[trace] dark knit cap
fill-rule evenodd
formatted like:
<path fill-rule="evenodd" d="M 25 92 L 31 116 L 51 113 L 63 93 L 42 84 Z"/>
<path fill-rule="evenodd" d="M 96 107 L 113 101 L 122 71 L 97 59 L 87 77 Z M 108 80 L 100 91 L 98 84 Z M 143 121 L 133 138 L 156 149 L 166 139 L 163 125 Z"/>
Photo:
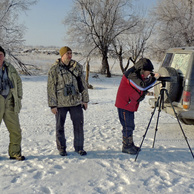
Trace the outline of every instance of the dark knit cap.
<path fill-rule="evenodd" d="M 135 68 L 138 69 L 142 69 L 146 71 L 153 71 L 154 67 L 152 63 L 149 59 L 145 58 L 141 58 L 135 65 Z"/>
<path fill-rule="evenodd" d="M 3 52 L 5 57 L 6 54 L 5 51 L 0 45 L 0 52 Z"/>

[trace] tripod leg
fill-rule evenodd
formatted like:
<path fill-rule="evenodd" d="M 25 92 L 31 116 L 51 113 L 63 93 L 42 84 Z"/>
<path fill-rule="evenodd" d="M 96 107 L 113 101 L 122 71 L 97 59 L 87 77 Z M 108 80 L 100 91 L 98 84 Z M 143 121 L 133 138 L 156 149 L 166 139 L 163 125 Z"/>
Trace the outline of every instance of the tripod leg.
<path fill-rule="evenodd" d="M 150 119 L 147 127 L 144 135 L 143 136 L 142 142 L 141 142 L 139 150 L 141 150 L 141 148 L 142 146 L 147 133 L 152 120 L 154 114 L 160 100 L 160 96 L 159 95 L 153 111 Z M 136 157 L 135 156 L 135 161 L 136 161 L 139 154 L 139 152 L 138 150 Z"/>
<path fill-rule="evenodd" d="M 155 130 L 154 138 L 152 148 L 154 148 L 156 136 L 156 134 L 158 130 L 159 117 L 161 110 L 162 105 L 164 101 L 164 89 L 161 89 L 160 94 L 161 97 L 160 100 L 158 112 L 157 120 Z"/>
<path fill-rule="evenodd" d="M 184 137 L 187 144 L 194 159 L 194 155 L 188 141 L 183 129 L 179 119 L 173 105 L 168 93 L 166 89 L 165 91 L 167 96 L 170 102 L 172 108 L 175 116 L 177 120 L 179 125 Z"/>

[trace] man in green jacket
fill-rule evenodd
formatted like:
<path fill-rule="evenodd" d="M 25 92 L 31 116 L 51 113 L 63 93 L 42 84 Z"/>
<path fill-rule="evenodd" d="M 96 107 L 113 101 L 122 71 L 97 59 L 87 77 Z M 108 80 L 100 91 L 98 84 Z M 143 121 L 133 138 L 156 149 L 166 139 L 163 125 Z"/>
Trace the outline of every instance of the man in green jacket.
<path fill-rule="evenodd" d="M 9 153 L 10 159 L 23 160 L 25 160 L 25 157 L 21 155 L 21 131 L 18 114 L 19 114 L 21 108 L 22 90 L 22 83 L 21 79 L 16 70 L 11 64 L 5 61 L 5 51 L 0 45 L 0 124 L 2 120 L 3 120 L 10 134 Z"/>
<path fill-rule="evenodd" d="M 51 68 L 48 74 L 48 83 L 47 87 L 48 99 L 48 104 L 51 109 L 51 112 L 55 115 L 56 119 L 56 138 L 57 148 L 61 156 L 67 156 L 66 147 L 66 143 L 64 127 L 65 122 L 67 113 L 69 112 L 71 119 L 73 123 L 74 135 L 74 148 L 77 153 L 81 155 L 87 155 L 83 148 L 84 144 L 84 137 L 83 126 L 84 122 L 83 113 L 83 107 L 86 111 L 89 98 L 88 91 L 82 66 L 77 62 L 72 59 L 72 51 L 69 47 L 65 46 L 60 49 L 60 54 L 61 58 L 57 60 L 55 64 Z"/>

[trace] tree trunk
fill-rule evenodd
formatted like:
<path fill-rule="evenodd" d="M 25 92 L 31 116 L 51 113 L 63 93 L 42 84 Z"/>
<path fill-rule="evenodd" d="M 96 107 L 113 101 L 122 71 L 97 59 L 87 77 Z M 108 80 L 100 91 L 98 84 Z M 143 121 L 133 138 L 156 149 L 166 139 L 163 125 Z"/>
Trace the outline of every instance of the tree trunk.
<path fill-rule="evenodd" d="M 126 65 L 124 68 L 123 61 L 123 55 L 122 57 L 123 53 L 123 50 L 121 45 L 120 44 L 120 49 L 118 52 L 115 45 L 115 47 L 116 53 L 119 59 L 119 62 L 122 73 L 123 73 L 128 69 L 129 65 L 129 60 L 130 60 L 129 58 Z"/>
<path fill-rule="evenodd" d="M 89 60 L 87 60 L 86 65 L 86 81 L 87 85 L 89 85 L 89 81 L 88 83 L 89 77 L 89 73 L 90 69 Z"/>
<path fill-rule="evenodd" d="M 101 73 L 103 74 L 107 73 L 107 77 L 111 77 L 111 75 L 109 67 L 107 53 L 104 55 L 103 54 L 102 62 L 102 66 Z"/>
<path fill-rule="evenodd" d="M 121 55 L 119 55 L 118 58 L 119 58 L 119 62 L 122 73 L 124 73 L 125 70 L 124 69 L 123 64 L 123 60 Z"/>
<path fill-rule="evenodd" d="M 108 60 L 106 60 L 107 72 L 107 77 L 111 77 L 110 68 L 109 67 Z"/>
<path fill-rule="evenodd" d="M 106 74 L 106 62 L 104 61 L 106 61 L 104 56 L 103 55 L 102 62 L 101 74 Z"/>

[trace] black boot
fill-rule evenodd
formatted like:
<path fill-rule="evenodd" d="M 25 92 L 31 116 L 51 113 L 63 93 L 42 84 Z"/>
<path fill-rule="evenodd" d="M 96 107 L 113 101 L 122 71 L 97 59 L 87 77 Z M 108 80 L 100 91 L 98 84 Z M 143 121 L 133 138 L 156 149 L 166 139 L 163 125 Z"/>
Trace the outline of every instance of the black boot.
<path fill-rule="evenodd" d="M 123 143 L 122 152 L 125 153 L 135 155 L 140 151 L 140 148 L 134 145 L 133 138 L 133 136 L 129 136 L 131 137 L 123 137 Z"/>

